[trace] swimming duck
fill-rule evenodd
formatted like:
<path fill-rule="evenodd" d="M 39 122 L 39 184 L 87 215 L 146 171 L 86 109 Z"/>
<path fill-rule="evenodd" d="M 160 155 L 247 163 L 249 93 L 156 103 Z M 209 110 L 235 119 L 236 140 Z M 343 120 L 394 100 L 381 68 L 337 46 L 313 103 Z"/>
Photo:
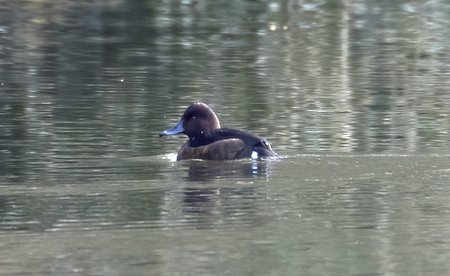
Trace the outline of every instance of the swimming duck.
<path fill-rule="evenodd" d="M 177 154 L 177 160 L 194 159 L 217 160 L 230 160 L 248 158 L 256 159 L 267 158 L 275 158 L 279 156 L 273 151 L 269 142 L 265 139 L 244 130 L 240 130 L 227 128 L 221 128 L 218 117 L 208 105 L 198 102 L 191 105 L 186 109 L 179 122 L 168 129 L 161 132 L 159 136 L 167 136 L 171 135 L 184 134 L 188 136 L 188 141 L 182 145 Z"/>

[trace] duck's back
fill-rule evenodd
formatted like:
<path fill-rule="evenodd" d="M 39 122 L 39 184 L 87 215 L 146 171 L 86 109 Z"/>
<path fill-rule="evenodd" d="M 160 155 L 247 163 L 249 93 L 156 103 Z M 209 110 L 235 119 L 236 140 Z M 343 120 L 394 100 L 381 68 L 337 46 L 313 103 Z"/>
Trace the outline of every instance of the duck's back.
<path fill-rule="evenodd" d="M 258 159 L 264 157 L 277 157 L 277 155 L 272 149 L 269 142 L 263 138 L 246 131 L 226 128 L 220 128 L 222 129 L 217 129 L 201 137 L 195 137 L 184 144 L 181 148 L 178 154 L 178 160 L 187 159 L 227 160 L 249 158 Z"/>

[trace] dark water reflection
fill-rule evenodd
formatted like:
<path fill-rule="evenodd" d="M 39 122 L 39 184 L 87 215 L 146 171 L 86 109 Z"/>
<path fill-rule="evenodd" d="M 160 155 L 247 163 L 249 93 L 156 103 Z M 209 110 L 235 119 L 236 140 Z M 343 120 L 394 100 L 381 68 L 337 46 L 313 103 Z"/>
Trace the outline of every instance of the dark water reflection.
<path fill-rule="evenodd" d="M 254 178 L 261 177 L 270 177 L 270 172 L 271 162 L 278 162 L 276 161 L 247 161 L 249 160 L 241 161 L 219 162 L 199 161 L 183 161 L 182 166 L 187 168 L 187 178 L 184 180 L 191 181 L 200 181 L 209 182 L 215 179 L 234 179 L 254 177 Z"/>
<path fill-rule="evenodd" d="M 296 274 L 301 271 L 309 275 L 446 275 L 450 269 L 448 264 L 450 216 L 448 177 L 450 116 L 449 4 L 445 1 L 202 1 L 45 1 L 0 1 L 0 259 L 0 274 L 196 274 Z M 225 126 L 248 129 L 269 139 L 283 159 L 275 162 L 173 162 L 173 155 L 186 138 L 158 138 L 158 133 L 175 122 L 188 104 L 200 100 L 212 104 Z"/>

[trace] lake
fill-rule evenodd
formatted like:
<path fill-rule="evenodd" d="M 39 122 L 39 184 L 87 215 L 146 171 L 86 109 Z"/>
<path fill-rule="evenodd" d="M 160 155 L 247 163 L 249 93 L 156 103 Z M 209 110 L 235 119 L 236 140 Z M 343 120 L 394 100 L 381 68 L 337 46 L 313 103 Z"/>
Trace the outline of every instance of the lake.
<path fill-rule="evenodd" d="M 169 1 L 72 1 L 37 0 L 0 2 L 0 275 L 421 275 L 447 275 L 450 270 L 450 61 L 450 4 L 446 0 L 414 1 L 217 1 L 195 0 Z M 223 126 L 246 129 L 269 139 L 280 160 L 198 161 L 176 161 L 176 153 L 187 137 L 158 137 L 159 132 L 176 123 L 188 105 L 199 100 L 209 104 L 217 113 Z"/>

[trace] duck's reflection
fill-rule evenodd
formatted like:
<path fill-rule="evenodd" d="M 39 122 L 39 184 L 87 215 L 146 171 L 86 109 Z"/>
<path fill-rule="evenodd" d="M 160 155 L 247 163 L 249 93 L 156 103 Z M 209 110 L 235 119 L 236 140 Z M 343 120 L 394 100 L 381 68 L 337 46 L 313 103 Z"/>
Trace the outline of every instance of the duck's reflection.
<path fill-rule="evenodd" d="M 210 181 L 216 179 L 226 178 L 227 179 L 252 178 L 263 177 L 268 178 L 270 175 L 270 161 L 243 160 L 237 161 L 210 161 L 190 160 L 188 161 L 183 161 L 182 166 L 186 166 L 188 174 L 185 179 L 188 181 Z"/>
<path fill-rule="evenodd" d="M 241 160 L 224 162 L 212 161 L 183 161 L 182 166 L 186 166 L 186 174 L 185 178 L 188 182 L 192 182 L 192 185 L 187 184 L 183 189 L 183 201 L 182 210 L 185 215 L 189 214 L 189 219 L 191 223 L 195 223 L 198 227 L 214 227 L 214 224 L 228 222 L 230 223 L 251 226 L 258 222 L 257 208 L 256 207 L 261 200 L 265 200 L 266 196 L 265 188 L 260 185 L 255 185 L 258 179 L 268 179 L 270 176 L 270 161 L 261 161 Z"/>

